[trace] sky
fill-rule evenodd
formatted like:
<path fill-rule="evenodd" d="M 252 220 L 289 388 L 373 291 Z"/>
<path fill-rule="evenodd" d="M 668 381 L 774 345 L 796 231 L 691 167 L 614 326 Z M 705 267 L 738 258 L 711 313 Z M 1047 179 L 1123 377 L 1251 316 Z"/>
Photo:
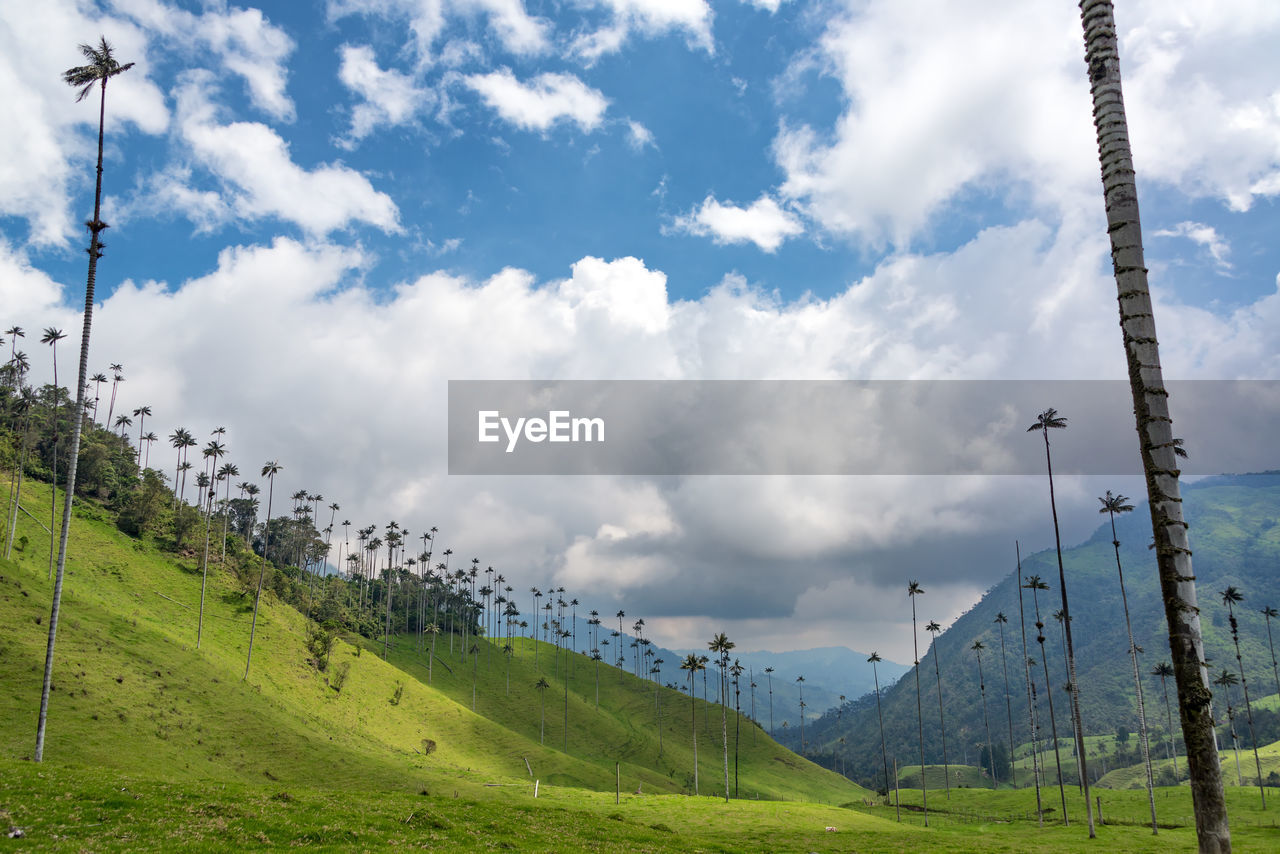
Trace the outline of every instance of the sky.
<path fill-rule="evenodd" d="M 1053 544 L 1045 479 L 1032 476 L 450 476 L 446 443 L 449 380 L 1117 380 L 1125 378 L 1077 4 L 1062 0 L 332 0 L 310 3 L 0 0 L 0 83 L 9 109 L 0 131 L 0 328 L 24 327 L 33 378 L 52 377 L 52 354 L 32 333 L 52 325 L 79 337 L 98 112 L 97 93 L 79 104 L 60 74 L 83 61 L 76 45 L 105 36 L 131 70 L 108 84 L 104 218 L 111 226 L 99 272 L 89 372 L 124 365 L 118 411 L 149 405 L 156 434 L 225 426 L 229 457 L 252 480 L 267 459 L 283 465 L 276 492 L 322 494 L 354 528 L 395 520 L 415 536 L 435 525 L 441 546 L 504 572 L 520 589 L 555 584 L 605 614 L 624 608 L 663 646 L 696 647 L 723 630 L 744 650 L 842 645 L 910 661 L 909 578 L 925 586 L 921 617 L 948 624 L 1013 567 L 1015 538 L 1026 552 Z M 1280 6 L 1270 0 L 1121 0 L 1115 13 L 1165 375 L 1177 379 L 1280 379 L 1280 216 Z M 1081 476 L 1058 481 L 1059 510 L 1068 544 L 1092 531 L 1104 489 L 1142 496 L 1138 478 Z M 1053 436 L 1063 462 L 1089 454 L 1068 429 Z M 150 451 L 156 468 L 172 468 L 164 441 Z M 1038 409 L 1006 416 L 1030 424 Z"/>

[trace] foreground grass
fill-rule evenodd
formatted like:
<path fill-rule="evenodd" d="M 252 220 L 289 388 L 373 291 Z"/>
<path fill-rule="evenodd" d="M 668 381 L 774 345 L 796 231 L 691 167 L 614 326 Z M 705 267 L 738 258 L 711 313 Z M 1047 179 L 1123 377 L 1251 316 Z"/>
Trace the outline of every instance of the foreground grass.
<path fill-rule="evenodd" d="M 1091 848 L 1101 851 L 1163 852 L 1196 848 L 1186 789 L 1160 790 L 1160 805 L 1172 821 L 1156 835 L 1135 820 L 1145 811 L 1145 793 L 1107 793 L 1095 842 L 1088 841 L 1082 811 L 1069 828 L 1049 819 L 1042 829 L 1035 824 L 1033 795 L 1014 791 L 953 790 L 951 799 L 930 798 L 930 827 L 923 828 L 917 792 L 904 793 L 903 822 L 896 822 L 892 807 L 857 805 L 848 808 L 778 801 L 732 801 L 676 795 L 621 795 L 543 786 L 535 800 L 532 785 L 441 787 L 365 793 L 282 784 L 160 782 L 133 776 L 0 759 L 0 822 L 23 829 L 26 850 L 75 851 L 166 850 L 205 851 L 303 845 L 318 850 L 365 850 L 407 846 L 453 851 L 507 850 L 633 852 L 901 852 L 1076 852 Z M 1275 817 L 1241 800 L 1239 790 L 1229 794 L 1235 850 L 1275 850 L 1280 841 Z"/>

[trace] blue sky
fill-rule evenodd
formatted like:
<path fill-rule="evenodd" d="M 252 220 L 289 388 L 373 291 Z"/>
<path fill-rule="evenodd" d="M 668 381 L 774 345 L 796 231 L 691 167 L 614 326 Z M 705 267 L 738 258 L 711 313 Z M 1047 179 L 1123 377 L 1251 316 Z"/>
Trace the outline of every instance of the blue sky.
<path fill-rule="evenodd" d="M 74 46 L 104 34 L 135 68 L 108 88 L 107 253 L 101 266 L 91 370 L 125 364 L 124 405 L 151 405 L 160 432 L 226 425 L 242 469 L 280 457 L 291 485 L 336 497 L 357 526 L 394 518 L 413 531 L 437 525 L 451 545 L 510 571 L 628 605 L 676 647 L 725 628 L 744 648 L 842 644 L 908 655 L 900 615 L 906 576 L 931 584 L 946 623 L 1004 572 L 1014 536 L 1041 548 L 1052 540 L 1040 482 L 972 479 L 449 478 L 444 460 L 444 392 L 448 379 L 1086 379 L 1123 377 L 1077 8 L 1072 2 L 885 0 L 334 0 L 312 3 L 0 1 L 0 71 L 13 116 L 0 131 L 0 326 L 79 328 L 97 102 L 78 103 L 58 75 L 81 60 Z M 1280 378 L 1280 306 L 1275 198 L 1280 192 L 1280 7 L 1260 0 L 1120 2 L 1122 60 L 1166 373 L 1180 378 Z M 1083 479 L 1061 488 L 1077 536 L 1094 526 L 1094 497 L 1117 484 Z M 48 370 L 48 352 L 24 341 L 35 370 Z"/>

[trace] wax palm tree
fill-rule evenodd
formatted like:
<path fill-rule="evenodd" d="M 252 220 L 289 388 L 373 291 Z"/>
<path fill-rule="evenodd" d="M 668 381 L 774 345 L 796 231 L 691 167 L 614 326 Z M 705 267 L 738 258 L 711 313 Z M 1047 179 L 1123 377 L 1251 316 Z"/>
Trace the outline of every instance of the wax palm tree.
<path fill-rule="evenodd" d="M 1162 372 L 1143 249 L 1137 190 L 1120 77 L 1118 40 L 1111 0 L 1081 0 L 1080 5 L 1104 193 L 1104 204 L 1118 294 L 1121 325 L 1154 537 L 1190 774 L 1199 846 L 1202 852 L 1229 851 L 1230 835 L 1210 704 L 1211 698 L 1200 627 L 1194 572 L 1180 493 L 1178 454 Z"/>
<path fill-rule="evenodd" d="M 540 744 L 545 744 L 545 691 L 550 687 L 550 683 L 546 680 L 545 676 L 540 676 L 534 687 L 540 692 Z"/>
<path fill-rule="evenodd" d="M 1035 695 L 1032 673 L 1032 664 L 1027 643 L 1025 627 L 1024 587 L 1021 569 L 1020 544 L 1015 540 L 1017 586 L 1024 681 L 1026 692 L 1029 733 L 1031 741 L 1031 751 L 1033 778 L 1036 796 L 1038 826 L 1043 828 L 1043 807 L 1040 783 L 1040 767 L 1039 763 Z M 1014 748 L 1011 736 L 1010 743 L 1010 758 L 1012 761 Z M 1016 779 L 1011 766 L 1011 778 Z"/>
<path fill-rule="evenodd" d="M 970 648 L 975 654 L 978 664 L 980 688 L 986 734 L 989 765 L 992 781 L 992 788 L 996 788 L 996 775 L 993 748 L 985 699 L 985 684 L 983 673 L 981 651 L 987 647 L 979 640 L 974 640 Z"/>
<path fill-rule="evenodd" d="M 1277 669 L 1277 663 L 1272 636 L 1270 625 L 1270 619 L 1274 617 L 1280 616 L 1280 612 L 1270 606 L 1266 606 L 1259 612 L 1263 614 L 1266 625 L 1269 647 L 1272 660 L 1273 674 L 1276 684 L 1277 695 L 1280 695 L 1280 670 Z"/>
<path fill-rule="evenodd" d="M 21 387 L 12 405 L 12 411 L 15 419 L 21 418 L 21 451 L 16 469 L 16 474 L 11 480 L 9 510 L 6 522 L 5 559 L 10 559 L 16 531 L 17 518 L 19 514 L 22 487 L 31 434 L 30 419 L 37 402 L 37 398 L 33 390 L 28 387 Z"/>
<path fill-rule="evenodd" d="M 1012 765 L 1014 745 L 1013 738 L 1011 700 L 1008 678 L 1004 626 L 1009 622 L 1003 612 L 999 612 L 993 621 L 998 625 L 1001 639 L 1001 654 L 1004 683 L 1004 696 L 1006 700 L 1008 731 L 1008 754 L 1010 761 L 1010 774 L 1012 783 L 1013 777 Z"/>
<path fill-rule="evenodd" d="M 1038 592 L 1049 588 L 1038 575 L 1030 575 L 1023 588 L 1032 590 L 1036 621 L 1037 641 L 1040 645 L 1042 665 L 1044 669 L 1045 689 L 1048 701 L 1052 736 L 1054 744 L 1055 765 L 1062 806 L 1064 825 L 1069 824 L 1065 798 L 1065 790 L 1062 774 L 1059 742 L 1056 726 L 1056 717 L 1045 649 L 1044 623 L 1041 619 L 1038 604 Z"/>
<path fill-rule="evenodd" d="M 1127 497 L 1107 490 L 1103 497 L 1099 497 L 1101 507 L 1099 511 L 1108 515 L 1113 537 L 1112 543 L 1115 555 L 1133 675 L 1139 722 L 1140 740 L 1146 774 L 1146 780 L 1153 835 L 1158 834 L 1158 829 L 1154 793 L 1154 781 L 1145 714 L 1145 706 L 1138 661 L 1138 648 L 1134 640 L 1120 555 L 1120 544 L 1115 525 L 1115 515 L 1134 511 Z"/>
<path fill-rule="evenodd" d="M 770 715 L 770 726 L 769 731 L 771 736 L 774 730 L 773 705 L 772 676 L 774 669 L 772 666 L 766 666 L 764 669 L 768 682 L 769 705 Z"/>
<path fill-rule="evenodd" d="M 149 451 L 151 444 L 159 440 L 159 438 L 153 431 L 149 431 L 141 437 L 141 441 L 146 444 L 143 467 L 144 469 L 149 468 Z"/>
<path fill-rule="evenodd" d="M 142 406 L 133 410 L 132 414 L 139 419 L 139 436 L 137 454 L 137 462 L 141 466 L 142 458 L 142 440 L 145 422 L 145 418 L 153 414 L 150 406 Z"/>
<path fill-rule="evenodd" d="M 225 564 L 226 558 L 226 543 L 230 514 L 229 509 L 231 481 L 235 477 L 239 476 L 239 469 L 235 464 L 228 462 L 218 468 L 217 479 L 226 482 L 225 492 L 224 522 L 222 538 L 221 556 L 220 561 Z"/>
<path fill-rule="evenodd" d="M 42 761 L 55 646 L 59 618 L 67 545 L 76 479 L 85 400 L 85 392 L 94 301 L 97 262 L 102 253 L 101 232 L 108 225 L 100 219 L 102 190 L 103 156 L 105 129 L 105 91 L 108 80 L 130 69 L 134 63 L 120 64 L 114 57 L 110 46 L 103 36 L 97 46 L 82 44 L 79 49 L 90 64 L 69 69 L 62 75 L 65 82 L 79 89 L 77 101 L 82 100 L 98 85 L 100 93 L 100 106 L 96 186 L 93 218 L 86 224 L 90 232 L 89 257 L 75 408 L 72 420 L 72 431 L 59 548 L 51 610 L 34 759 L 37 763 Z"/>
<path fill-rule="evenodd" d="M 1229 725 L 1229 731 L 1232 742 L 1238 781 L 1238 785 L 1243 786 L 1243 781 L 1240 763 L 1237 733 L 1234 727 L 1234 709 L 1231 699 L 1230 688 L 1239 683 L 1238 677 L 1224 668 L 1216 679 L 1212 683 L 1222 687 L 1226 696 Z"/>
<path fill-rule="evenodd" d="M 100 372 L 95 374 L 90 378 L 90 382 L 95 384 L 94 408 L 93 419 L 96 423 L 98 416 L 98 408 L 100 393 L 100 388 L 101 384 L 109 381 L 105 374 Z"/>
<path fill-rule="evenodd" d="M 736 645 L 722 632 L 716 634 L 708 645 L 709 650 L 717 654 L 720 665 L 720 676 L 722 683 L 726 672 L 729 652 Z M 729 802 L 728 761 L 727 716 L 727 705 L 722 701 L 722 729 L 724 756 L 724 769 L 725 801 Z M 724 699 L 723 684 L 720 697 Z"/>
<path fill-rule="evenodd" d="M 202 633 L 204 602 L 207 583 L 207 575 L 209 548 L 210 512 L 205 512 L 205 542 L 201 564 L 201 577 L 202 575 L 200 606 L 199 610 L 197 644 L 195 648 L 200 649 Z M 203 491 L 206 487 L 211 495 L 217 490 L 208 476 L 202 472 L 199 476 L 197 483 Z"/>
<path fill-rule="evenodd" d="M 1218 594 L 1222 601 L 1228 608 L 1229 620 L 1243 695 L 1245 700 L 1250 739 L 1252 745 L 1263 809 L 1266 809 L 1265 791 L 1258 752 L 1256 735 L 1252 717 L 1250 698 L 1239 645 L 1238 622 L 1234 615 L 1234 605 L 1243 601 L 1244 596 L 1236 587 L 1229 586 Z"/>
<path fill-rule="evenodd" d="M 174 507 L 176 508 L 179 498 L 178 487 L 179 475 L 184 458 L 184 451 L 196 442 L 189 431 L 181 427 L 174 430 L 168 437 L 171 445 L 176 450 L 176 457 L 174 487 Z"/>
<path fill-rule="evenodd" d="M 927 798 L 927 787 L 925 775 L 923 732 L 922 697 L 919 675 L 919 667 L 920 663 L 918 651 L 917 626 L 917 617 L 915 599 L 918 595 L 923 595 L 925 591 L 917 580 L 910 580 L 907 589 L 912 609 L 913 631 L 913 647 L 914 667 L 917 701 L 918 738 L 919 744 L 921 774 L 922 806 L 924 821 L 924 825 L 928 827 Z"/>
<path fill-rule="evenodd" d="M 949 800 L 949 766 L 946 742 L 945 722 L 940 674 L 940 657 L 936 642 L 937 636 L 941 631 L 941 626 L 935 621 L 930 621 L 925 628 L 932 636 L 932 643 L 939 702 L 940 726 L 944 766 L 944 782 L 946 790 L 946 795 Z"/>
<path fill-rule="evenodd" d="M 5 334 L 10 336 L 11 352 L 11 361 L 16 355 L 16 345 L 18 338 L 25 338 L 25 332 L 23 328 L 15 325 L 6 330 Z"/>
<path fill-rule="evenodd" d="M 1062 620 L 1065 642 L 1068 676 L 1070 687 L 1070 707 L 1081 782 L 1085 804 L 1089 838 L 1096 838 L 1090 795 L 1090 788 L 1079 698 L 1080 688 L 1076 673 L 1070 615 L 1054 489 L 1049 434 L 1051 429 L 1064 429 L 1068 426 L 1066 417 L 1060 416 L 1055 409 L 1049 408 L 1040 413 L 1026 432 L 1040 432 L 1044 441 L 1052 517 L 1054 525 L 1056 554 L 1059 573 Z"/>
<path fill-rule="evenodd" d="M 803 687 L 804 679 L 803 675 L 799 675 L 795 680 L 798 686 L 799 693 L 800 715 L 800 749 L 802 754 L 805 748 L 804 731 L 804 713 L 805 705 L 803 697 Z"/>
<path fill-rule="evenodd" d="M 889 775 L 887 759 L 887 748 L 881 706 L 881 700 L 878 682 L 878 671 L 876 665 L 883 660 L 874 650 L 867 660 L 873 667 L 873 678 L 875 686 L 876 701 L 882 748 L 882 756 L 885 786 L 884 791 L 887 798 L 889 791 Z"/>
<path fill-rule="evenodd" d="M 123 439 L 125 435 L 124 432 L 124 428 L 132 425 L 132 419 L 128 416 L 124 414 L 116 417 L 114 426 L 120 431 L 120 437 Z"/>
<path fill-rule="evenodd" d="M 1150 671 L 1151 675 L 1156 676 L 1160 679 L 1165 701 L 1168 736 L 1169 741 L 1168 746 L 1173 765 L 1175 782 L 1179 779 L 1176 744 L 1174 737 L 1173 723 L 1166 679 L 1176 674 L 1169 662 L 1161 661 Z"/>
<path fill-rule="evenodd" d="M 109 366 L 113 376 L 112 393 L 109 408 L 108 416 L 104 424 L 109 426 L 112 422 L 112 417 L 119 383 L 126 381 L 122 374 L 123 370 L 122 364 L 114 363 Z"/>
<path fill-rule="evenodd" d="M 44 328 L 41 343 L 51 346 L 53 367 L 53 416 L 52 420 L 53 450 L 51 469 L 52 473 L 50 530 L 51 534 L 49 556 L 49 577 L 52 578 L 54 568 L 55 550 L 52 532 L 56 526 L 57 463 L 59 440 L 59 425 L 58 420 L 60 395 L 57 374 L 56 344 L 66 337 L 62 331 L 52 327 Z"/>
<path fill-rule="evenodd" d="M 273 500 L 274 477 L 281 471 L 282 467 L 277 461 L 269 461 L 262 467 L 261 476 L 267 478 L 269 486 L 268 495 L 268 504 L 263 536 L 263 547 L 262 560 L 260 566 L 260 576 L 255 597 L 250 639 L 246 663 L 246 669 L 242 681 L 247 680 L 249 672 L 256 629 L 256 622 L 264 579 L 269 543 L 271 512 Z"/>

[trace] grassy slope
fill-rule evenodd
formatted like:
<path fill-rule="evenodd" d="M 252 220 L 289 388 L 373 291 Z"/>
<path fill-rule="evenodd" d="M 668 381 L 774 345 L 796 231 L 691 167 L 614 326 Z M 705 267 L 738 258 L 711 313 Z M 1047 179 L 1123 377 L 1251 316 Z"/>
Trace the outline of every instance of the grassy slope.
<path fill-rule="evenodd" d="M 668 717 L 664 761 L 658 762 L 652 725 L 652 686 L 603 667 L 601 714 L 588 716 L 585 697 L 575 696 L 571 710 L 573 742 L 568 755 L 557 750 L 562 719 L 558 678 L 548 696 L 548 744 L 538 745 L 532 663 L 514 662 L 512 700 L 470 711 L 470 678 L 463 698 L 443 667 L 436 666 L 439 690 L 429 688 L 370 652 L 339 641 L 331 660 L 352 665 L 341 696 L 305 661 L 303 617 L 264 595 L 250 679 L 242 683 L 251 604 L 224 573 L 210 572 L 202 649 L 193 649 L 200 582 L 194 558 L 178 561 L 116 531 L 109 523 L 76 518 L 66 584 L 45 759 L 50 764 L 103 767 L 170 780 L 286 781 L 328 786 L 411 789 L 461 785 L 464 789 L 528 780 L 525 757 L 543 781 L 610 791 L 614 785 L 613 760 L 623 762 L 624 787 L 679 791 L 692 753 L 674 733 L 688 731 L 687 704 Z M 18 528 L 31 542 L 15 561 L 0 563 L 0 620 L 9 627 L 0 644 L 0 746 L 7 757 L 27 757 L 32 749 L 51 589 L 47 574 L 47 536 L 24 517 Z M 856 786 L 798 759 L 757 733 L 754 748 L 745 737 L 740 771 L 743 794 L 842 802 L 862 794 Z M 710 789 L 719 755 L 703 743 L 704 792 Z M 24 486 L 24 504 L 48 502 L 46 485 Z M 496 696 L 498 675 L 495 667 L 483 692 Z M 429 757 L 422 752 L 424 738 L 438 745 Z M 392 704 L 399 683 L 405 686 L 399 704 Z M 414 665 L 406 651 L 400 663 Z M 575 689 L 585 689 L 581 671 Z"/>
<path fill-rule="evenodd" d="M 600 786 L 591 779 L 574 779 L 558 762 L 531 769 L 540 779 L 557 784 L 613 788 L 614 761 L 621 762 L 631 790 L 642 784 L 643 791 L 693 791 L 693 731 L 691 713 L 697 716 L 699 791 L 703 794 L 723 793 L 725 780 L 721 709 L 695 698 L 692 711 L 688 695 L 663 687 L 656 690 L 661 707 L 662 743 L 659 751 L 654 684 L 602 664 L 599 669 L 599 710 L 596 706 L 596 665 L 588 659 L 540 642 L 535 667 L 533 640 L 514 638 L 508 690 L 507 664 L 498 644 L 479 641 L 480 654 L 461 662 L 461 642 L 450 655 L 445 638 L 438 642 L 433 677 L 434 686 L 460 704 L 470 707 L 474 671 L 478 712 L 537 742 L 543 722 L 542 702 L 545 698 L 545 741 L 559 759 L 565 744 L 565 681 L 568 673 L 568 755 L 596 765 L 607 782 Z M 743 715 L 738 722 L 738 789 L 740 796 L 839 803 L 869 794 L 843 778 L 798 757 L 778 745 Z M 391 660 L 424 682 L 428 677 L 424 653 L 418 653 L 415 638 L 398 639 Z M 735 715 L 727 714 L 730 788 L 734 772 Z M 542 699 L 533 685 L 543 676 L 551 685 Z"/>

